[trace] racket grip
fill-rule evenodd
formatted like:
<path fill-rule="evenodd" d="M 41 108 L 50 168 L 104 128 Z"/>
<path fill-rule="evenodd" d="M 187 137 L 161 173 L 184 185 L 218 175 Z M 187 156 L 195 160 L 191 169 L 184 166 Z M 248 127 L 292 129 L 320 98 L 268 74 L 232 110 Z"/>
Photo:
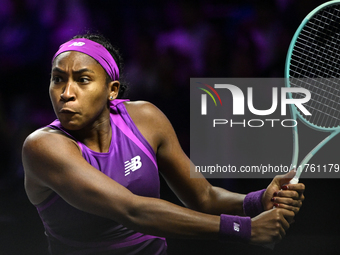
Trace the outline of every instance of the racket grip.
<path fill-rule="evenodd" d="M 299 178 L 295 177 L 292 179 L 291 179 L 289 183 L 292 184 L 297 184 L 299 182 Z"/>

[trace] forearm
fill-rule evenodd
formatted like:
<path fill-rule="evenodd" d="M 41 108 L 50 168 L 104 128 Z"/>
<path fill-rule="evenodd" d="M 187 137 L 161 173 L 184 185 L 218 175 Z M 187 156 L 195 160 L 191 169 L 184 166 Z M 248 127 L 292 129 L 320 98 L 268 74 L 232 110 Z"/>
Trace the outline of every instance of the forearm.
<path fill-rule="evenodd" d="M 103 180 L 99 182 L 103 183 L 99 186 L 88 185 L 82 188 L 79 187 L 69 186 L 67 190 L 63 189 L 58 192 L 65 200 L 75 207 L 83 211 L 114 220 L 133 230 L 147 234 L 166 237 L 206 239 L 218 239 L 219 234 L 220 220 L 220 216 L 206 214 L 173 204 L 162 199 L 138 196 L 133 194 L 121 186 L 117 185 L 105 178 L 111 183 L 107 183 Z"/>
<path fill-rule="evenodd" d="M 83 190 L 80 192 L 75 189 L 73 191 L 66 194 L 61 193 L 62 197 L 72 205 L 80 210 L 113 220 L 120 223 L 125 226 L 136 231 L 151 235 L 176 238 L 217 239 L 219 235 L 220 219 L 219 215 L 212 215 L 199 212 L 180 206 L 174 204 L 164 200 L 156 198 L 144 197 L 135 195 L 128 191 L 126 192 L 121 191 L 119 195 L 113 195 L 108 188 L 106 193 Z"/>
<path fill-rule="evenodd" d="M 243 207 L 243 202 L 246 195 L 241 194 L 228 191 L 222 188 L 218 187 L 212 186 L 209 191 L 209 195 L 202 207 L 201 210 L 203 212 L 216 215 L 225 214 L 237 215 L 244 216 Z"/>
<path fill-rule="evenodd" d="M 181 238 L 210 239 L 218 239 L 220 224 L 220 217 L 215 215 L 211 215 L 191 210 L 160 199 L 140 197 L 136 197 L 132 207 L 128 211 L 123 223 L 128 227 L 141 232 L 153 235 L 168 237 Z"/>
<path fill-rule="evenodd" d="M 129 213 L 127 226 L 131 223 L 130 227 L 138 231 L 154 235 L 169 237 L 182 238 L 209 239 L 218 239 L 221 241 L 227 241 L 248 242 L 251 237 L 251 222 L 250 217 L 242 217 L 225 215 L 217 216 L 201 213 L 175 205 L 163 200 L 151 198 L 143 198 L 139 197 L 137 204 L 132 213 Z"/>

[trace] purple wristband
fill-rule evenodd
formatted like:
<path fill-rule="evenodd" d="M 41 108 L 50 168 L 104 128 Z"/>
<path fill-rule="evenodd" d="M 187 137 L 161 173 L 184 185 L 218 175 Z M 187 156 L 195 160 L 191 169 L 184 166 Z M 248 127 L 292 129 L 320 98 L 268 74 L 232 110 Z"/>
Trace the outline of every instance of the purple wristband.
<path fill-rule="evenodd" d="M 261 190 L 249 193 L 246 196 L 243 203 L 243 208 L 245 215 L 252 217 L 254 217 L 263 212 L 264 211 L 262 203 L 262 196 L 266 189 L 262 189 L 264 190 Z"/>
<path fill-rule="evenodd" d="M 250 240 L 251 234 L 251 218 L 249 217 L 232 216 L 230 215 L 221 214 L 220 217 L 220 225 L 219 236 L 220 241 L 230 241 L 243 242 L 247 242 Z"/>

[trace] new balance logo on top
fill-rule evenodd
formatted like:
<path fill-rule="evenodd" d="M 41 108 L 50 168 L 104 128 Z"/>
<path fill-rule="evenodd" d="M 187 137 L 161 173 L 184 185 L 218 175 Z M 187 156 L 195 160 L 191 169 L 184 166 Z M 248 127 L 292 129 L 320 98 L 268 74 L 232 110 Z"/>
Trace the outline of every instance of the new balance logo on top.
<path fill-rule="evenodd" d="M 239 228 L 240 226 L 241 225 L 235 222 L 233 224 L 234 231 L 239 232 L 240 230 Z"/>
<path fill-rule="evenodd" d="M 74 46 L 82 46 L 86 43 L 82 42 L 75 42 L 70 45 L 67 47 Z"/>
<path fill-rule="evenodd" d="M 124 162 L 125 174 L 125 176 L 129 175 L 131 172 L 131 171 L 133 172 L 137 170 L 142 167 L 141 157 L 138 155 L 134 157 L 129 161 Z"/>

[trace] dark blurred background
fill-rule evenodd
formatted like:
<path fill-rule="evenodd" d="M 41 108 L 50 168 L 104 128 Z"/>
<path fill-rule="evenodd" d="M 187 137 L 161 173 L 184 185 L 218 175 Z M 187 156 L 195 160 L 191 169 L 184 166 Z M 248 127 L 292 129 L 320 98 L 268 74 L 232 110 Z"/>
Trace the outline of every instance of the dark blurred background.
<path fill-rule="evenodd" d="M 61 44 L 76 35 L 90 30 L 104 34 L 120 49 L 125 60 L 124 75 L 130 86 L 128 97 L 132 100 L 148 100 L 158 106 L 169 118 L 185 151 L 189 156 L 189 77 L 283 77 L 285 57 L 292 36 L 305 15 L 324 1 L 310 0 L 241 0 L 219 1 L 215 0 L 185 1 L 126 0 L 122 1 L 96 0 L 0 0 L 0 189 L 0 255 L 47 254 L 47 245 L 43 232 L 43 228 L 35 208 L 29 202 L 23 190 L 23 170 L 21 162 L 21 146 L 26 136 L 36 129 L 50 123 L 55 118 L 48 96 L 49 79 L 51 58 Z M 339 181 L 335 179 L 303 179 L 307 187 L 305 204 L 284 240 L 272 251 L 265 248 L 235 244 L 222 244 L 216 241 L 188 241 L 168 239 L 170 254 L 340 254 L 338 247 L 339 235 L 338 199 L 336 193 Z M 209 180 L 214 184 L 239 192 L 245 193 L 266 187 L 270 180 L 266 179 Z M 175 203 L 179 202 L 162 179 L 162 197 Z M 336 150 L 339 139 L 335 139 L 329 149 Z M 332 158 L 332 163 L 339 163 L 338 158 Z"/>

